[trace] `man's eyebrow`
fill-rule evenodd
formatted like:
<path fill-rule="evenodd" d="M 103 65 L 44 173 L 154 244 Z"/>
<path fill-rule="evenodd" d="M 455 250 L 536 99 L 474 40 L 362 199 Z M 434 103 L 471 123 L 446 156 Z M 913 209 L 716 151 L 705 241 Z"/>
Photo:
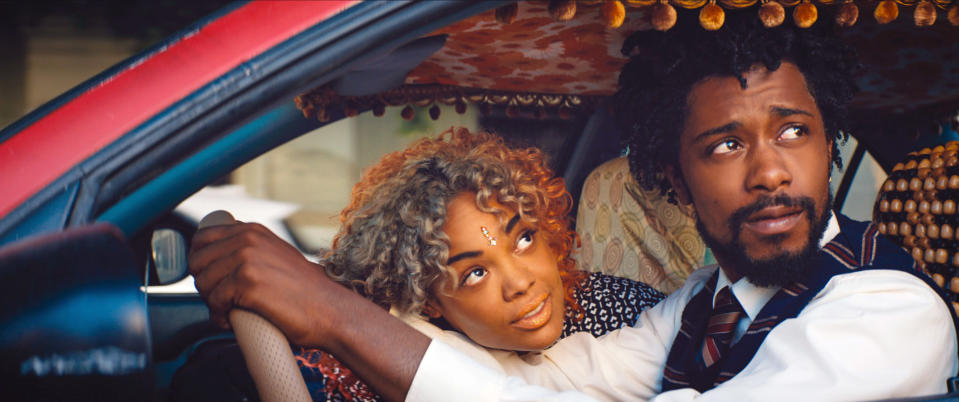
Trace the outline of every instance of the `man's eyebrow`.
<path fill-rule="evenodd" d="M 505 228 L 505 234 L 509 234 L 518 222 L 520 218 L 519 214 L 515 214 L 510 220 L 507 224 Z"/>
<path fill-rule="evenodd" d="M 792 115 L 799 114 L 808 116 L 813 117 L 812 113 L 803 110 L 777 106 L 772 106 L 771 111 L 780 117 L 787 117 Z"/>
<path fill-rule="evenodd" d="M 702 132 L 696 135 L 693 140 L 693 143 L 697 142 L 709 136 L 717 134 L 729 132 L 733 131 L 738 128 L 741 127 L 741 123 L 737 122 L 732 122 L 722 126 L 716 127 Z"/>
<path fill-rule="evenodd" d="M 446 265 L 450 265 L 460 260 L 467 258 L 475 257 L 480 255 L 483 253 L 480 251 L 467 251 L 469 252 L 464 252 L 456 255 L 448 259 Z"/>

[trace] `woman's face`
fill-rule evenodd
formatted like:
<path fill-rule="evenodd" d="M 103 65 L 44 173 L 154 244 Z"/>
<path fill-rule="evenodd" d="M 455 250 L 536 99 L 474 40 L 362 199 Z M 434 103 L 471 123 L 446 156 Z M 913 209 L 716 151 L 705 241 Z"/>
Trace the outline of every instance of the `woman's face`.
<path fill-rule="evenodd" d="M 508 220 L 501 223 L 496 215 L 480 211 L 475 204 L 475 193 L 462 193 L 451 200 L 447 208 L 448 214 L 443 229 L 450 241 L 448 264 L 456 274 L 458 289 L 444 279 L 432 287 L 427 312 L 434 317 L 442 316 L 453 326 L 478 343 L 486 347 L 507 350 L 541 350 L 554 342 L 562 331 L 565 309 L 564 292 L 557 265 L 558 260 L 548 245 L 544 235 L 534 226 L 521 220 L 517 214 L 508 211 Z"/>

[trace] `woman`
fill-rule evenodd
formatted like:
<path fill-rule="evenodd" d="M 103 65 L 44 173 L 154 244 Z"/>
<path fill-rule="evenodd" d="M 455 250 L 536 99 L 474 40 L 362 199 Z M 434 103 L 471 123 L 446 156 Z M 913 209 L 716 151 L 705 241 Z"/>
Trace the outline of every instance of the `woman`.
<path fill-rule="evenodd" d="M 571 332 L 587 331 L 597 336 L 623 325 L 633 324 L 639 313 L 664 297 L 646 284 L 576 270 L 570 254 L 577 239 L 570 223 L 571 198 L 561 179 L 553 176 L 541 151 L 535 148 L 511 149 L 500 138 L 487 134 L 472 134 L 464 129 L 450 129 L 434 139 L 422 139 L 405 150 L 389 154 L 367 171 L 353 190 L 351 203 L 341 212 L 342 228 L 334 239 L 332 250 L 321 262 L 329 276 L 395 313 L 431 337 L 440 337 L 493 366 L 508 353 L 540 351 Z M 314 397 L 357 399 L 376 398 L 366 387 L 329 356 L 316 350 L 303 350 L 298 357 Z M 487 349 L 513 352 L 494 352 L 496 357 L 483 356 Z"/>

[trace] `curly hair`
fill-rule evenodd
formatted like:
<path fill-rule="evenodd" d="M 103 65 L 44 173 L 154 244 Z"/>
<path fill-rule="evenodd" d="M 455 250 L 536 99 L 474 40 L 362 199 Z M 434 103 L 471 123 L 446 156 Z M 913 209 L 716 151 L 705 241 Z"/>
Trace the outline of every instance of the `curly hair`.
<path fill-rule="evenodd" d="M 508 219 L 507 212 L 490 206 L 492 200 L 517 213 L 522 220 L 535 224 L 546 237 L 549 246 L 556 256 L 568 303 L 572 302 L 573 287 L 585 276 L 574 268 L 575 262 L 569 255 L 578 238 L 572 229 L 569 216 L 572 200 L 561 178 L 557 178 L 547 166 L 544 154 L 537 148 L 515 149 L 506 146 L 501 138 L 488 134 L 473 134 L 463 128 L 452 128 L 433 138 L 421 139 L 406 149 L 386 155 L 375 165 L 368 169 L 353 189 L 350 203 L 341 213 L 342 226 L 333 241 L 332 250 L 322 261 L 330 277 L 384 307 L 392 307 L 404 313 L 419 313 L 426 301 L 430 287 L 445 275 L 456 277 L 446 263 L 449 256 L 449 239 L 441 230 L 446 219 L 448 202 L 459 193 L 475 191 L 477 207 L 482 211 L 496 214 L 501 219 Z"/>
<path fill-rule="evenodd" d="M 820 15 L 822 22 L 804 30 L 787 23 L 775 28 L 764 28 L 752 9 L 749 11 L 727 11 L 725 25 L 712 33 L 701 28 L 693 13 L 683 13 L 675 27 L 665 32 L 639 31 L 627 38 L 622 47 L 623 54 L 631 57 L 619 76 L 619 89 L 615 96 L 615 113 L 624 135 L 624 145 L 628 146 L 630 170 L 644 188 L 652 189 L 658 186 L 666 194 L 671 188 L 663 175 L 663 167 L 676 164 L 679 151 L 679 137 L 687 115 L 687 98 L 693 86 L 705 78 L 713 76 L 735 76 L 746 89 L 744 74 L 758 64 L 773 72 L 785 61 L 795 64 L 804 76 L 807 86 L 822 114 L 827 135 L 832 138 L 832 158 L 837 167 L 841 167 L 838 145 L 846 139 L 848 131 L 846 106 L 857 89 L 852 74 L 858 66 L 853 51 L 833 37 L 829 15 Z"/>

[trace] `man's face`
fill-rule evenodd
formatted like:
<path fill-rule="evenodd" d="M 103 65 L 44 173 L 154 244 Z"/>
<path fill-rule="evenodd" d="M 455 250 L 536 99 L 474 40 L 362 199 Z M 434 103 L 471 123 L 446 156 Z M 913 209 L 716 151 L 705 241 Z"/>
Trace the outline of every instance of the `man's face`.
<path fill-rule="evenodd" d="M 785 61 L 776 72 L 758 66 L 746 74 L 747 88 L 743 89 L 735 77 L 709 77 L 694 85 L 687 99 L 688 117 L 680 136 L 678 167 L 666 167 L 667 176 L 682 201 L 693 203 L 698 217 L 698 227 L 724 269 L 734 280 L 742 276 L 761 286 L 784 285 L 802 273 L 788 274 L 786 279 L 779 278 L 779 270 L 804 270 L 811 256 L 815 255 L 827 215 L 829 200 L 828 180 L 831 160 L 831 144 L 826 135 L 821 114 L 798 67 Z M 800 266 L 782 268 L 784 264 Z"/>

